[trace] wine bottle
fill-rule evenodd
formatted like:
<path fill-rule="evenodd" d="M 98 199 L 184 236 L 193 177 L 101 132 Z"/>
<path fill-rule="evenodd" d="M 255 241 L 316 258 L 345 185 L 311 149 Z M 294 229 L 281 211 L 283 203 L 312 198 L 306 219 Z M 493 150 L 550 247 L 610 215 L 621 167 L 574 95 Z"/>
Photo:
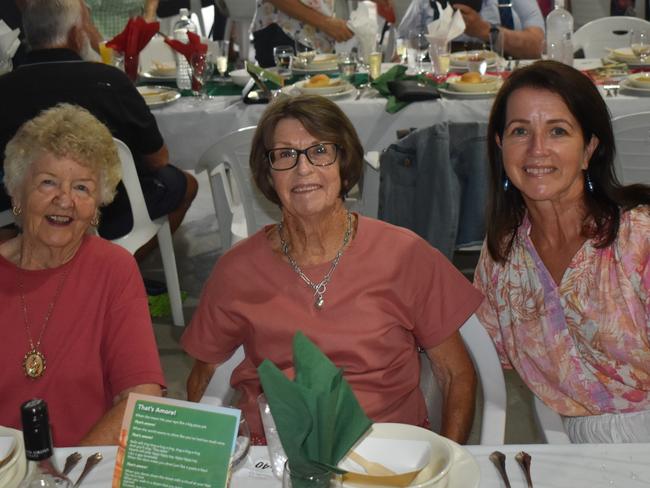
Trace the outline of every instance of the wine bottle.
<path fill-rule="evenodd" d="M 68 488 L 72 487 L 71 481 L 57 469 L 54 463 L 52 443 L 48 411 L 46 402 L 41 399 L 32 399 L 21 405 L 21 414 L 26 457 L 29 465 L 27 477 L 20 483 L 19 488 Z"/>

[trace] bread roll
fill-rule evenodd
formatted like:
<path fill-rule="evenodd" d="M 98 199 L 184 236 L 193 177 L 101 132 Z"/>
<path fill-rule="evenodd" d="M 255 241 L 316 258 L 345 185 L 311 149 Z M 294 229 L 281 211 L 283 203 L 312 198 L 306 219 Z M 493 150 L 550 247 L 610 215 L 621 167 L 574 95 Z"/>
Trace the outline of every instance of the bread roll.
<path fill-rule="evenodd" d="M 466 72 L 468 73 L 464 73 L 461 77 L 461 81 L 465 83 L 481 83 L 482 81 L 482 77 L 480 73 L 476 72 Z"/>
<path fill-rule="evenodd" d="M 306 86 L 313 87 L 321 87 L 328 86 L 330 83 L 330 79 L 327 75 L 323 74 L 318 74 L 311 77 L 306 85 Z"/>

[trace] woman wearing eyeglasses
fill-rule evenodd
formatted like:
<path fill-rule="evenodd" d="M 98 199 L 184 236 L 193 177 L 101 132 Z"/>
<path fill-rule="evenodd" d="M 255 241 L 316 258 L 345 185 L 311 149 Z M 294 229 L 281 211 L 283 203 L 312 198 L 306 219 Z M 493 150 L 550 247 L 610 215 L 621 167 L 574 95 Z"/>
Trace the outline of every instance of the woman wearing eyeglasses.
<path fill-rule="evenodd" d="M 220 258 L 204 289 L 199 307 L 182 340 L 185 350 L 197 360 L 188 381 L 188 399 L 199 401 L 214 371 L 243 343 L 246 358 L 234 372 L 230 383 L 241 392 L 240 408 L 244 411 L 254 437 L 263 435 L 255 398 L 261 393 L 256 367 L 267 357 L 287 373 L 293 375 L 291 342 L 296 331 L 303 330 L 344 373 L 367 414 L 376 421 L 429 425 L 425 405 L 419 386 L 419 346 L 426 349 L 444 396 L 441 433 L 459 442 L 466 441 L 472 424 L 476 377 L 458 330 L 483 299 L 440 253 L 411 231 L 349 212 L 344 205 L 345 194 L 359 181 L 363 165 L 363 150 L 353 126 L 337 105 L 322 97 L 302 96 L 278 100 L 265 111 L 253 139 L 250 163 L 255 182 L 263 194 L 282 209 L 282 222 L 266 227 L 240 243 Z"/>

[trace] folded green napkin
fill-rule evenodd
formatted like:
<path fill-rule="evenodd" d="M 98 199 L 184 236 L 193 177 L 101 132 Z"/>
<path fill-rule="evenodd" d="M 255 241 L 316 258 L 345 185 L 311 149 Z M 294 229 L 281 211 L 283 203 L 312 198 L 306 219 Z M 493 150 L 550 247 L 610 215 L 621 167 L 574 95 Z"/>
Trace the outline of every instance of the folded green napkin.
<path fill-rule="evenodd" d="M 370 85 L 377 90 L 383 96 L 387 98 L 386 112 L 391 113 L 395 113 L 407 106 L 410 102 L 398 100 L 392 93 L 388 87 L 388 82 L 399 80 L 416 80 L 422 83 L 436 87 L 440 85 L 430 78 L 422 74 L 418 75 L 406 75 L 407 66 L 397 65 L 391 68 L 386 72 L 381 75 L 375 80 Z"/>
<path fill-rule="evenodd" d="M 350 386 L 343 378 L 343 371 L 335 366 L 302 332 L 296 332 L 293 341 L 295 379 L 291 382 L 270 360 L 264 360 L 258 368 L 259 377 L 278 431 L 281 442 L 287 456 L 292 475 L 297 477 L 333 471 L 341 472 L 335 467 L 358 439 L 368 430 L 372 423 L 360 406 Z M 294 488 L 299 488 L 294 481 Z"/>

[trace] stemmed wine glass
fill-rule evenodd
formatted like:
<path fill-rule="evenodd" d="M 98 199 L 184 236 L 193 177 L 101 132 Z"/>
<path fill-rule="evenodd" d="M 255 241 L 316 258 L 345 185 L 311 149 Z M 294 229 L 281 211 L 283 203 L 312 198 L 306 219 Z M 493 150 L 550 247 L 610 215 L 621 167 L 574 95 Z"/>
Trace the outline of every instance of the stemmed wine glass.
<path fill-rule="evenodd" d="M 646 60 L 650 54 L 650 31 L 642 30 L 635 30 L 631 32 L 630 42 L 630 46 L 634 54 L 634 55 L 638 57 L 641 63 L 646 63 Z"/>
<path fill-rule="evenodd" d="M 215 67 L 215 58 L 213 54 L 209 52 L 205 53 L 195 53 L 191 59 L 192 81 L 192 90 L 195 96 L 201 96 L 201 99 L 206 99 L 208 98 L 206 85 L 214 73 Z"/>
<path fill-rule="evenodd" d="M 273 48 L 273 54 L 275 63 L 278 69 L 278 74 L 286 74 L 290 72 L 291 60 L 294 54 L 294 50 L 293 46 L 284 45 L 282 46 L 277 46 Z"/>

